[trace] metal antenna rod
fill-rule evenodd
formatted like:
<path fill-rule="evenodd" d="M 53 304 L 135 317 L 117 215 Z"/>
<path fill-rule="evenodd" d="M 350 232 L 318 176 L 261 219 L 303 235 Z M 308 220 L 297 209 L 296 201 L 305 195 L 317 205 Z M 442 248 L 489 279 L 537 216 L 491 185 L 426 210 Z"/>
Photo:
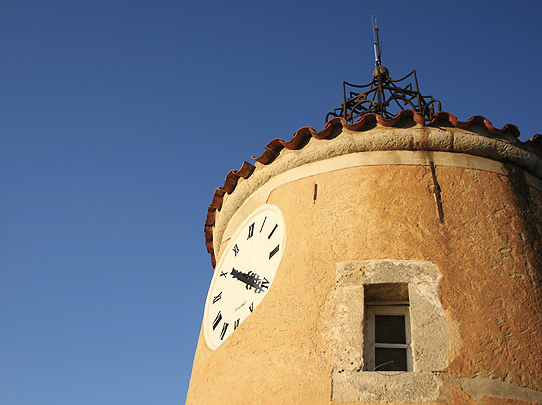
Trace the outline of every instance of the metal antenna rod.
<path fill-rule="evenodd" d="M 375 60 L 375 66 L 378 67 L 381 65 L 381 53 L 379 37 L 379 29 L 377 25 L 377 19 L 371 14 L 372 25 L 373 29 L 374 46 Z"/>

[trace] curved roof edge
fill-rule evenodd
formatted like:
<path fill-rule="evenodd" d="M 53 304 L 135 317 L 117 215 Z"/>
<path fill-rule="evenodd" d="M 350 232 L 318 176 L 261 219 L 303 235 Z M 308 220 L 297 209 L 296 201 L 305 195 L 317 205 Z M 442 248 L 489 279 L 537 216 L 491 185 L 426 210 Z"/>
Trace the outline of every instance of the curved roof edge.
<path fill-rule="evenodd" d="M 424 118 L 413 110 L 403 110 L 391 119 L 386 119 L 375 113 L 365 114 L 356 124 L 348 124 L 344 118 L 336 117 L 328 121 L 324 129 L 320 131 L 316 131 L 308 126 L 298 129 L 288 142 L 278 138 L 271 141 L 267 144 L 263 153 L 257 157 L 251 156 L 254 160 L 264 165 L 270 164 L 279 154 L 282 149 L 294 150 L 302 148 L 310 138 L 325 139 L 332 137 L 338 130 L 345 129 L 357 132 L 367 131 L 378 125 L 386 127 L 395 127 L 402 128 L 417 124 L 428 127 L 451 128 L 457 128 L 466 130 L 481 129 L 489 135 L 496 137 L 508 135 L 518 139 L 520 133 L 516 125 L 508 124 L 499 129 L 494 127 L 489 120 L 481 116 L 474 116 L 466 121 L 461 121 L 453 114 L 446 112 L 438 112 L 429 123 L 425 124 Z M 213 245 L 213 228 L 215 224 L 215 211 L 221 209 L 225 193 L 231 194 L 235 189 L 240 178 L 246 179 L 251 175 L 255 168 L 254 164 L 244 161 L 239 170 L 231 170 L 227 175 L 223 186 L 217 188 L 207 212 L 207 216 L 204 226 L 204 232 L 207 250 L 211 256 L 212 266 L 216 267 L 216 260 Z M 542 157 L 542 135 L 536 134 L 526 142 L 517 141 L 519 146 L 534 152 Z"/>

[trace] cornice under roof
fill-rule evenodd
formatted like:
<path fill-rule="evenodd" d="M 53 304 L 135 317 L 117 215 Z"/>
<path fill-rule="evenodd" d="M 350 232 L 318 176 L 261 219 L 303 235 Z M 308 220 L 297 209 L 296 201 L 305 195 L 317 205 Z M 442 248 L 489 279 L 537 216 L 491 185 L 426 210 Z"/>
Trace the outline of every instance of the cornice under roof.
<path fill-rule="evenodd" d="M 494 127 L 489 120 L 481 116 L 474 116 L 466 121 L 459 121 L 455 115 L 445 112 L 438 112 L 430 122 L 426 124 L 424 118 L 413 110 L 403 110 L 391 119 L 386 119 L 377 114 L 371 113 L 362 116 L 360 120 L 354 124 L 348 124 L 344 118 L 338 117 L 330 119 L 323 130 L 317 131 L 309 127 L 304 127 L 297 130 L 291 140 L 287 141 L 277 138 L 268 143 L 263 153 L 258 157 L 251 157 L 256 161 L 264 165 L 270 164 L 279 154 L 282 149 L 294 150 L 302 148 L 310 138 L 325 139 L 332 137 L 339 130 L 344 129 L 356 132 L 366 131 L 377 126 L 403 128 L 418 124 L 426 127 L 449 128 L 457 128 L 467 130 L 481 129 L 489 135 L 498 137 L 506 134 L 515 138 L 519 138 L 519 129 L 514 125 L 508 124 L 499 129 Z M 231 194 L 235 189 L 240 178 L 248 178 L 255 169 L 254 165 L 245 161 L 239 170 L 231 170 L 227 175 L 223 186 L 216 189 L 208 209 L 207 216 L 204 226 L 204 231 L 207 249 L 210 254 L 213 267 L 217 264 L 213 246 L 213 228 L 215 224 L 215 217 L 216 211 L 221 209 L 225 193 Z M 542 156 L 542 135 L 536 134 L 526 142 L 517 141 L 522 147 Z"/>

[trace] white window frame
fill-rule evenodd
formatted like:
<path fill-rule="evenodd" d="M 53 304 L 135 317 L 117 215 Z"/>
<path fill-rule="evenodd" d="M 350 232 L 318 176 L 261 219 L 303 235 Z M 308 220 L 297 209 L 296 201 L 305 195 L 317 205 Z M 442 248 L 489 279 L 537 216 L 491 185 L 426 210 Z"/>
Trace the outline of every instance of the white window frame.
<path fill-rule="evenodd" d="M 385 302 L 366 302 L 365 332 L 365 371 L 377 371 L 375 363 L 375 348 L 397 348 L 406 349 L 406 354 L 407 370 L 403 371 L 413 371 L 412 350 L 412 342 L 410 322 L 410 312 L 408 302 L 395 303 Z M 406 344 L 397 344 L 375 343 L 375 315 L 395 315 L 404 316 L 405 320 L 405 330 Z"/>

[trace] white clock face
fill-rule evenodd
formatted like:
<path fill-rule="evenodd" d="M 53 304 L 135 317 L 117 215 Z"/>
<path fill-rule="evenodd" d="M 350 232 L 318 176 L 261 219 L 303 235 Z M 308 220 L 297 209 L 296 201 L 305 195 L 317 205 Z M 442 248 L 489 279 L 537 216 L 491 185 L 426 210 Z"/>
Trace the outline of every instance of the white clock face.
<path fill-rule="evenodd" d="M 285 228 L 284 219 L 279 209 L 272 205 L 264 205 L 255 210 L 236 231 L 216 267 L 215 272 L 207 298 L 204 317 L 204 333 L 206 341 L 209 347 L 214 350 L 230 336 L 254 310 L 263 299 L 271 287 L 276 271 L 281 260 L 285 244 Z"/>

